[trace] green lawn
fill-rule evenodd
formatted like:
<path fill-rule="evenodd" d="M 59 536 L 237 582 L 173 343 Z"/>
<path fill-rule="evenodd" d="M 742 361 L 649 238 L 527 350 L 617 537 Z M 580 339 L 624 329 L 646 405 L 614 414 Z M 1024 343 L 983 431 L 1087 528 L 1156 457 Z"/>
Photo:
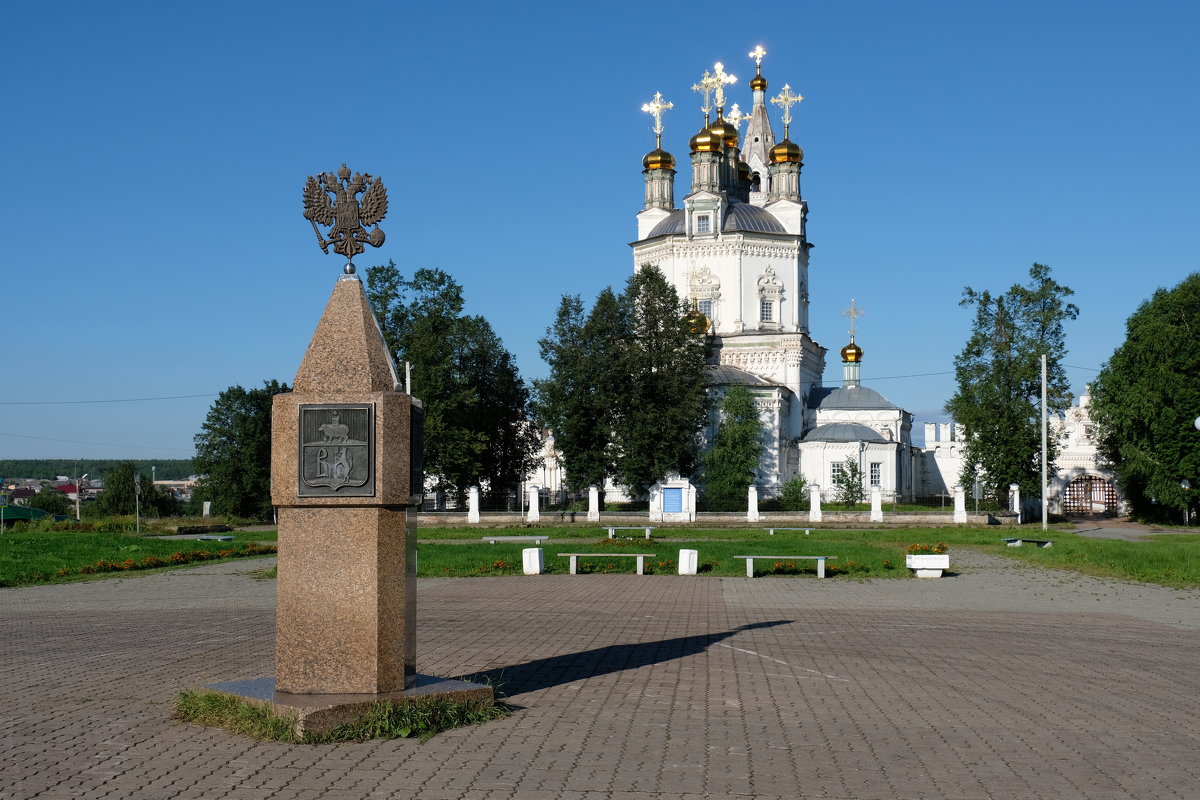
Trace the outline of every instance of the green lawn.
<path fill-rule="evenodd" d="M 485 535 L 548 535 L 552 541 L 542 543 L 546 572 L 562 574 L 568 571 L 568 559 L 557 555 L 564 552 L 653 553 L 646 566 L 648 574 L 676 574 L 679 549 L 698 549 L 701 575 L 743 577 L 745 564 L 734 555 L 794 556 L 801 555 L 837 556 L 826 564 L 827 575 L 835 580 L 910 577 L 903 556 L 908 544 L 948 543 L 953 571 L 955 550 L 970 549 L 1016 558 L 1034 564 L 1110 578 L 1132 580 L 1183 588 L 1200 587 L 1200 535 L 1162 535 L 1142 543 L 1091 539 L 1062 531 L 1030 534 L 1055 541 L 1052 548 L 1007 548 L 1001 538 L 1027 532 L 1008 527 L 901 528 L 864 531 L 812 528 L 811 535 L 785 531 L 769 537 L 765 529 L 660 527 L 651 542 L 632 530 L 633 538 L 608 540 L 601 527 L 570 526 L 529 529 L 429 528 L 419 530 L 421 577 L 520 575 L 522 550 L 532 542 L 487 544 L 480 539 Z M 153 558 L 165 559 L 163 568 L 182 565 L 169 561 L 174 554 L 201 550 L 212 553 L 240 549 L 251 543 L 275 540 L 275 532 L 234 532 L 235 542 L 205 542 L 108 533 L 8 533 L 0 537 L 0 587 L 140 573 L 98 570 L 82 575 L 80 570 L 105 562 L 112 567 Z M 755 562 L 756 572 L 763 575 L 814 577 L 815 562 L 776 559 Z M 635 558 L 580 558 L 580 571 L 634 573 Z"/>
<path fill-rule="evenodd" d="M 40 533 L 6 533 L 0 536 L 0 587 L 92 579 L 103 576 L 144 574 L 144 570 L 177 567 L 188 563 L 187 554 L 198 552 L 217 554 L 221 552 L 244 553 L 249 544 L 274 539 L 274 533 L 231 533 L 235 540 L 231 542 L 184 540 L 168 540 L 155 537 L 112 533 L 44 532 Z M 226 558 L 245 556 L 231 555 Z"/>

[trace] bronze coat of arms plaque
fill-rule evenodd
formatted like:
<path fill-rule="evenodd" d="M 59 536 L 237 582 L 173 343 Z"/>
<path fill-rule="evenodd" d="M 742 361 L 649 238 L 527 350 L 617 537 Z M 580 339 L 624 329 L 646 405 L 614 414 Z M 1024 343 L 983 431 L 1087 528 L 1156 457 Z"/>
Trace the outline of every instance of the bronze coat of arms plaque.
<path fill-rule="evenodd" d="M 299 471 L 298 494 L 302 496 L 345 496 L 366 497 L 375 496 L 374 456 L 374 404 L 300 404 L 299 409 Z"/>

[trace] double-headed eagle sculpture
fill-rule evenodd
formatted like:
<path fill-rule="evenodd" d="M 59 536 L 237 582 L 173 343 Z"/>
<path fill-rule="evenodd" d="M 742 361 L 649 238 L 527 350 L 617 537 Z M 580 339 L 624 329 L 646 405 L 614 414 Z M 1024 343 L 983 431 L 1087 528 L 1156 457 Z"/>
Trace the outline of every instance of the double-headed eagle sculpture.
<path fill-rule="evenodd" d="M 303 190 L 304 215 L 312 224 L 322 251 L 328 254 L 331 244 L 334 252 L 347 257 L 346 274 L 354 274 L 353 256 L 364 252 L 366 243 L 378 248 L 385 242 L 385 234 L 377 225 L 386 215 L 388 207 L 386 190 L 380 178 L 364 173 L 353 173 L 344 163 L 336 174 L 330 172 L 309 176 Z M 318 225 L 330 227 L 327 240 L 318 229 Z M 375 226 L 369 232 L 365 226 Z"/>

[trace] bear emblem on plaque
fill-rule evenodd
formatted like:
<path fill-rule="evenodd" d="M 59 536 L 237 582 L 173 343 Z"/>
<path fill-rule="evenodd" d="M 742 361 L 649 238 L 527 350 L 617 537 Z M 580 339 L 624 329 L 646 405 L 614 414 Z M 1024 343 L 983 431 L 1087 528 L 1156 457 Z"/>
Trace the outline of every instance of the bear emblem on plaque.
<path fill-rule="evenodd" d="M 372 404 L 338 404 L 334 405 L 300 405 L 300 456 L 299 495 L 304 496 L 374 496 L 373 409 Z"/>

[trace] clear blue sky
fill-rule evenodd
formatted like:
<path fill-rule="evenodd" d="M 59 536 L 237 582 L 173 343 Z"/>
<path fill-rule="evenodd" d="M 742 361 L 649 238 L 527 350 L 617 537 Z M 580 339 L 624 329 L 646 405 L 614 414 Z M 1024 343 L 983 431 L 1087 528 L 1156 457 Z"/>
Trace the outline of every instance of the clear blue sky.
<path fill-rule="evenodd" d="M 528 379 L 545 374 L 536 347 L 563 292 L 586 297 L 627 280 L 642 194 L 641 156 L 654 146 L 649 117 L 639 109 L 658 90 L 674 103 L 663 144 L 686 165 L 688 140 L 702 121 L 692 83 L 718 59 L 739 78 L 729 97 L 749 107 L 750 49 L 763 43 L 771 95 L 787 83 L 802 94 L 791 137 L 807 151 L 801 189 L 810 205 L 812 331 L 830 351 L 826 383 L 841 381 L 837 351 L 847 340 L 844 311 L 852 297 L 866 313 L 858 322 L 865 382 L 925 421 L 936 419 L 953 388 L 952 360 L 967 335 L 970 313 L 956 306 L 964 285 L 1003 291 L 1039 260 L 1075 291 L 1081 318 L 1068 326 L 1070 376 L 1077 393 L 1123 339 L 1125 318 L 1158 287 L 1173 286 L 1200 266 L 1197 254 L 1200 12 L 1191 2 L 1082 2 L 516 3 L 170 3 L 117 1 L 13 4 L 5 13 L 5 118 L 0 138 L 13 182 L 0 199 L 4 224 L 0 457 L 190 457 L 193 438 L 218 391 L 275 377 L 290 383 L 342 264 L 319 251 L 300 207 L 305 176 L 347 165 L 382 176 L 392 195 L 385 247 L 358 258 L 363 267 L 393 258 L 406 275 L 423 266 L 444 268 L 464 286 L 469 310 L 490 319 Z"/>

